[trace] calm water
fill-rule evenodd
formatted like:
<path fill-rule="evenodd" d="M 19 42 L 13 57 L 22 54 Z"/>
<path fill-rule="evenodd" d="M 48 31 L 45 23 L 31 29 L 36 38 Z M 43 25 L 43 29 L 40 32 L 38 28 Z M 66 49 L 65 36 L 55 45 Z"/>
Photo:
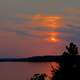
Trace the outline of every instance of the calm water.
<path fill-rule="evenodd" d="M 8 62 L 6 63 L 0 63 L 0 80 L 30 80 L 30 78 L 33 74 L 38 73 L 45 73 L 50 76 L 51 75 L 51 71 L 50 73 L 51 68 L 50 64 L 52 64 L 54 68 L 55 68 L 59 66 L 58 63 L 52 62 L 54 63 L 26 63 L 28 62 L 20 63 L 14 62 L 10 63 L 12 62 Z"/>

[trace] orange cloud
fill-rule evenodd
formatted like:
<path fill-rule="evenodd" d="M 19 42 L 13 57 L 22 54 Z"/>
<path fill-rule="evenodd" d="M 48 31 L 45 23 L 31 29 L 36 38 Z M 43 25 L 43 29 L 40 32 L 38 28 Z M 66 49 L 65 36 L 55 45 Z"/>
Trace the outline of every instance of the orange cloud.
<path fill-rule="evenodd" d="M 22 27 L 29 28 L 29 29 L 32 28 L 38 27 L 42 29 L 42 28 L 45 29 L 43 28 L 50 29 L 54 29 L 61 28 L 63 26 L 63 22 L 62 19 L 64 19 L 60 16 L 56 16 L 52 15 L 48 16 L 50 15 L 38 14 L 36 14 L 32 16 L 32 15 L 23 14 L 19 14 L 18 16 L 17 14 L 17 17 L 24 20 L 25 18 L 25 22 L 19 25 L 19 24 L 17 25 L 21 26 L 22 24 Z M 26 22 L 26 20 L 27 20 L 27 21 Z M 28 20 L 29 20 L 29 21 L 28 22 Z"/>
<path fill-rule="evenodd" d="M 63 17 L 57 16 L 50 16 L 38 14 L 37 14 L 33 16 L 32 15 L 32 19 L 36 20 L 34 19 L 36 19 L 49 20 L 55 20 L 53 19 L 58 20 L 62 18 Z"/>
<path fill-rule="evenodd" d="M 37 14 L 33 16 L 32 17 L 33 22 L 36 22 L 35 25 L 38 23 L 39 25 L 44 26 L 50 28 L 57 29 L 55 28 L 60 28 L 62 24 L 61 19 L 62 21 L 62 17 L 60 16 L 50 16 Z"/>

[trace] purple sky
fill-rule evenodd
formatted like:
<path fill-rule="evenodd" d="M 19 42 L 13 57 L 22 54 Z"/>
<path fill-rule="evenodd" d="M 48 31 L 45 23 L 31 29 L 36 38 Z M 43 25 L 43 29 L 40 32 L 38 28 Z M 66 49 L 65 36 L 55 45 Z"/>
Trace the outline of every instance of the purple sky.
<path fill-rule="evenodd" d="M 58 55 L 62 53 L 65 49 L 65 45 L 72 41 L 78 45 L 79 47 L 80 45 L 80 9 L 80 1 L 78 0 L 42 0 L 0 0 L 0 57 L 24 57 L 36 55 Z"/>

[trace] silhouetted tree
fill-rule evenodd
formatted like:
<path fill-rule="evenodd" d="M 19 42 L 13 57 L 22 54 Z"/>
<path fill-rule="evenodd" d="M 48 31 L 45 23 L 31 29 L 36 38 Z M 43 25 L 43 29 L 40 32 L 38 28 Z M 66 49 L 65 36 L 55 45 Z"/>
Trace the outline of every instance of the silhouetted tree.
<path fill-rule="evenodd" d="M 76 55 L 78 55 L 78 48 L 75 44 L 71 42 L 69 45 L 70 46 L 66 46 L 67 52 L 64 52 L 62 56 L 63 56 L 62 60 L 60 64 L 61 68 L 57 71 L 56 70 L 55 75 L 51 80 L 76 80 L 80 80 L 80 74 L 79 76 L 80 72 L 80 66 L 79 68 L 80 63 L 79 65 L 77 59 Z M 77 63 L 76 64 L 76 62 L 77 62 Z M 55 79 L 53 79 L 53 78 L 54 78 Z"/>
<path fill-rule="evenodd" d="M 72 41 L 69 45 L 69 48 L 67 45 L 66 48 L 68 52 L 68 54 L 73 55 L 79 54 L 78 53 L 78 48 Z"/>
<path fill-rule="evenodd" d="M 30 79 L 33 80 L 45 80 L 46 75 L 47 76 L 45 73 L 40 73 L 42 74 L 34 74 L 32 78 Z"/>
<path fill-rule="evenodd" d="M 78 60 L 76 56 L 77 54 L 78 56 L 78 47 L 72 42 L 68 45 L 70 46 L 66 46 L 67 52 L 64 52 L 62 55 L 62 59 L 60 63 L 60 67 L 59 70 L 54 69 L 54 68 L 51 64 L 51 67 L 52 71 L 51 69 L 52 77 L 51 76 L 50 80 L 80 80 L 80 62 L 78 62 Z M 44 78 L 48 76 L 45 74 L 34 74 L 34 76 L 30 79 L 33 80 L 47 80 Z"/>

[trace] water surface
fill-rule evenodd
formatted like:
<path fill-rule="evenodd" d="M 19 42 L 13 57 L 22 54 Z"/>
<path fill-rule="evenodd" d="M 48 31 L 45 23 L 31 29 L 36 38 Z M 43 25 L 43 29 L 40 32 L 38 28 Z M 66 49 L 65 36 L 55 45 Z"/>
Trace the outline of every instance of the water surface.
<path fill-rule="evenodd" d="M 32 63 L 22 62 L 24 63 L 19 62 L 15 62 L 11 63 L 12 62 L 5 62 L 7 63 L 3 62 L 5 63 L 0 63 L 0 80 L 30 80 L 30 78 L 31 78 L 33 74 L 38 73 L 45 73 L 50 76 L 51 76 L 51 69 L 52 71 L 50 64 L 52 64 L 55 69 L 58 65 L 59 64 L 54 62 L 52 63 L 48 62 L 50 63 Z"/>

